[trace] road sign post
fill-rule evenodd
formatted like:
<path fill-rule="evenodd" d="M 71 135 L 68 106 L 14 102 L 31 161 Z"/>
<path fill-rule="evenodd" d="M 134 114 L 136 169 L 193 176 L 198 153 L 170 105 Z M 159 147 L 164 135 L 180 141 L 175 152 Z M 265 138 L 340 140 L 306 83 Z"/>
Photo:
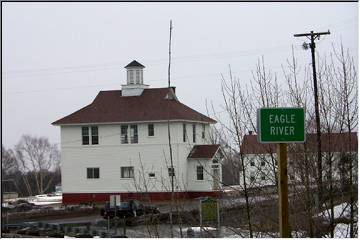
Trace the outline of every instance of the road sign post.
<path fill-rule="evenodd" d="M 287 144 L 285 143 L 281 143 L 277 144 L 277 153 L 278 159 L 279 165 L 278 163 L 279 168 L 278 173 L 278 179 L 279 185 L 278 183 L 279 201 L 279 224 L 280 234 L 282 238 L 287 238 L 291 237 L 289 226 L 289 222 L 288 199 L 288 187 L 287 164 Z"/>
<path fill-rule="evenodd" d="M 262 108 L 257 110 L 257 118 L 258 140 L 261 143 L 277 143 L 278 173 L 278 181 L 279 203 L 279 225 L 280 237 L 287 238 L 291 237 L 289 223 L 288 198 L 288 187 L 287 164 L 287 143 L 300 143 L 305 142 L 305 112 L 303 108 Z"/>

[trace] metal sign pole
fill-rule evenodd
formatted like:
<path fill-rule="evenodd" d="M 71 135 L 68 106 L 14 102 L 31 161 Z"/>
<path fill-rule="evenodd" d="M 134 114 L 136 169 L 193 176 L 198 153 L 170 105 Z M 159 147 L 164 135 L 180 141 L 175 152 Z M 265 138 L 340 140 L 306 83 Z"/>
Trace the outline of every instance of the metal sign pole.
<path fill-rule="evenodd" d="M 221 232 L 220 217 L 220 201 L 221 200 L 217 199 L 217 224 L 218 222 L 217 227 L 218 228 L 217 235 L 218 233 L 217 237 L 220 238 Z"/>
<path fill-rule="evenodd" d="M 123 218 L 123 236 L 126 236 L 126 220 L 124 215 Z"/>
<path fill-rule="evenodd" d="M 289 229 L 289 221 L 288 198 L 288 187 L 287 164 L 287 144 L 285 143 L 281 143 L 277 144 L 277 154 L 279 165 L 278 163 L 279 169 L 278 187 L 279 191 L 279 220 L 280 236 L 283 238 L 290 238 L 291 236 Z"/>
<path fill-rule="evenodd" d="M 200 237 L 202 237 L 202 224 L 203 226 L 202 219 L 202 201 L 200 198 L 200 205 L 199 203 L 200 209 L 199 207 L 200 219 Z"/>
<path fill-rule="evenodd" d="M 107 230 L 108 236 L 110 232 L 110 222 L 109 215 L 107 218 L 108 222 Z"/>

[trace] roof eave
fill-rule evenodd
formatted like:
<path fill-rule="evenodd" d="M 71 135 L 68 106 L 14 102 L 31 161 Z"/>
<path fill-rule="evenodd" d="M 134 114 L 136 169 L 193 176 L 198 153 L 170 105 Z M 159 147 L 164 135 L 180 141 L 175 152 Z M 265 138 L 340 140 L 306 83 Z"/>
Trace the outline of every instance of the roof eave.
<path fill-rule="evenodd" d="M 61 119 L 51 123 L 51 125 L 60 126 L 65 125 L 69 126 L 74 125 L 76 126 L 81 125 L 101 125 L 120 124 L 139 123 L 159 122 L 166 122 L 169 120 L 146 120 L 132 121 L 114 122 L 90 122 L 66 123 L 61 123 L 60 121 Z M 193 120 L 179 119 L 171 119 L 170 122 L 190 122 L 207 123 L 212 124 L 212 122 L 208 121 Z"/>

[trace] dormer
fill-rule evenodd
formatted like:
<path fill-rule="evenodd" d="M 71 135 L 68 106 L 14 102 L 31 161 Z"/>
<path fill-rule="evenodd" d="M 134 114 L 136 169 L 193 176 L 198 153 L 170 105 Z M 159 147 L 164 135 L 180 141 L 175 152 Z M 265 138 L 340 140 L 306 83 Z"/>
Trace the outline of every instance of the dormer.
<path fill-rule="evenodd" d="M 122 96 L 140 96 L 145 88 L 149 87 L 143 83 L 143 69 L 146 67 L 141 64 L 135 60 L 134 60 L 126 66 L 125 67 L 127 71 L 127 83 L 126 85 L 122 85 Z"/>

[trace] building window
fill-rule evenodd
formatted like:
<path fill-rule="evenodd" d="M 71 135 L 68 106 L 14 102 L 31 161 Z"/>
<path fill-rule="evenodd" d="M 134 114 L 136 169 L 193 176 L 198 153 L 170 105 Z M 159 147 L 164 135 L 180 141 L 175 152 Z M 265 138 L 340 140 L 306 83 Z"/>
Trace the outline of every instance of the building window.
<path fill-rule="evenodd" d="M 91 139 L 93 145 L 97 144 L 99 143 L 98 139 L 99 141 L 98 136 L 98 127 L 96 126 L 91 126 L 91 137 L 92 141 Z"/>
<path fill-rule="evenodd" d="M 89 145 L 89 130 L 87 126 L 86 127 L 82 127 L 82 144 L 85 145 Z"/>
<path fill-rule="evenodd" d="M 148 136 L 154 136 L 154 124 L 148 124 Z"/>
<path fill-rule="evenodd" d="M 265 180 L 266 176 L 265 173 L 262 172 L 261 175 L 261 180 Z"/>
<path fill-rule="evenodd" d="M 255 175 L 252 173 L 250 176 L 250 183 L 256 182 L 255 181 Z"/>
<path fill-rule="evenodd" d="M 186 128 L 186 124 L 183 124 L 183 142 L 186 142 L 187 134 Z"/>
<path fill-rule="evenodd" d="M 196 169 L 197 176 L 197 180 L 204 180 L 204 176 L 203 171 L 203 169 L 204 171 L 203 166 L 197 166 Z"/>
<path fill-rule="evenodd" d="M 134 178 L 134 167 L 130 166 L 128 167 L 121 167 L 121 178 Z"/>
<path fill-rule="evenodd" d="M 90 179 L 98 179 L 99 177 L 99 168 L 87 168 L 87 178 Z"/>
<path fill-rule="evenodd" d="M 250 166 L 255 166 L 254 160 L 251 160 L 250 162 Z"/>
<path fill-rule="evenodd" d="M 129 82 L 130 84 L 134 84 L 134 77 L 133 70 L 129 70 L 129 74 L 130 74 L 129 78 Z"/>
<path fill-rule="evenodd" d="M 202 139 L 205 139 L 205 124 L 202 124 Z"/>
<path fill-rule="evenodd" d="M 175 172 L 173 166 L 172 168 L 170 167 L 169 166 L 168 171 L 169 176 L 175 176 Z"/>
<path fill-rule="evenodd" d="M 136 70 L 136 84 L 140 84 L 140 70 Z"/>
<path fill-rule="evenodd" d="M 149 178 L 155 178 L 155 176 L 156 176 L 154 172 L 148 174 Z"/>
<path fill-rule="evenodd" d="M 195 144 L 196 140 L 196 124 L 191 125 L 193 126 L 193 141 Z"/>
<path fill-rule="evenodd" d="M 126 125 L 121 125 L 121 143 L 123 144 L 127 144 L 128 142 L 128 126 Z"/>
<path fill-rule="evenodd" d="M 213 164 L 212 167 L 212 169 L 219 169 L 219 164 Z"/>
<path fill-rule="evenodd" d="M 133 143 L 138 143 L 138 132 L 137 125 L 130 125 L 130 142 Z"/>

